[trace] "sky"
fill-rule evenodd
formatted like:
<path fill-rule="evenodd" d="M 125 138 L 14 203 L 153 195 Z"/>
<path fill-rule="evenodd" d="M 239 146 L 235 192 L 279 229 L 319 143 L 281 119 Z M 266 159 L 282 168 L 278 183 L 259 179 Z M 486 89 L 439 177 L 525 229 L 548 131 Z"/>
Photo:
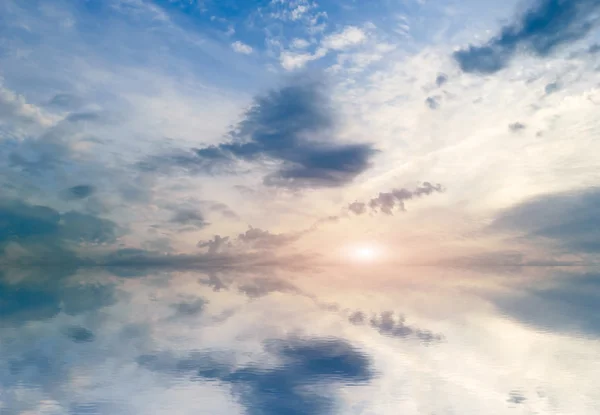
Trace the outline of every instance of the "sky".
<path fill-rule="evenodd" d="M 600 0 L 374 0 L 367 2 L 351 0 L 0 0 L 0 415 L 181 414 L 313 415 L 600 414 L 600 170 Z"/>

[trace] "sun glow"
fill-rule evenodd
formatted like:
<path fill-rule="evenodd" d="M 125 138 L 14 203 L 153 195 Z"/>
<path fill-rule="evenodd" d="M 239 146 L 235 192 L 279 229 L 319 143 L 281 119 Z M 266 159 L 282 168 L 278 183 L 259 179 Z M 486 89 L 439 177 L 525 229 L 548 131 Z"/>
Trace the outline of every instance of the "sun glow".
<path fill-rule="evenodd" d="M 349 259 L 356 262 L 366 263 L 370 263 L 375 262 L 381 259 L 383 255 L 383 251 L 381 247 L 375 244 L 370 244 L 364 243 L 362 244 L 358 244 L 347 247 L 345 251 L 346 251 L 344 256 Z"/>

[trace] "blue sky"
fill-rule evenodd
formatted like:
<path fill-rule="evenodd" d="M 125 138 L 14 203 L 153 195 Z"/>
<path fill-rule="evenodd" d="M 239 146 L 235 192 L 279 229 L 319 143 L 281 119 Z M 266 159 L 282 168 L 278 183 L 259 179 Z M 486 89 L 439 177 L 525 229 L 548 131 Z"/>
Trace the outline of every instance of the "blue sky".
<path fill-rule="evenodd" d="M 599 2 L 595 0 L 458 1 L 436 0 L 309 0 L 219 1 L 135 0 L 0 1 L 0 414 L 8 414 L 415 414 L 598 414 L 599 271 L 600 155 L 598 109 L 600 103 Z"/>

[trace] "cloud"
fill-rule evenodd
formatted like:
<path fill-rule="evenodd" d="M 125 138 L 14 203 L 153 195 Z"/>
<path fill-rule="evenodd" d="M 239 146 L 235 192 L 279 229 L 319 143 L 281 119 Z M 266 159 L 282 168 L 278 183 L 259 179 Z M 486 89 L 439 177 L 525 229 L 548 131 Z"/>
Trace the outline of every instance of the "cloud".
<path fill-rule="evenodd" d="M 342 31 L 326 36 L 321 43 L 321 46 L 328 49 L 339 51 L 365 42 L 367 38 L 366 33 L 358 27 L 354 26 L 347 26 Z"/>
<path fill-rule="evenodd" d="M 94 341 L 95 337 L 94 333 L 90 330 L 84 327 L 78 326 L 73 326 L 66 329 L 66 336 L 76 343 L 86 343 Z"/>
<path fill-rule="evenodd" d="M 272 252 L 264 250 L 260 252 L 246 252 L 187 254 L 169 254 L 133 248 L 124 248 L 111 251 L 105 254 L 74 259 L 74 264 L 81 267 L 103 267 L 109 269 L 113 272 L 122 272 L 124 276 L 130 275 L 137 276 L 151 269 L 176 270 L 194 270 L 200 272 L 234 271 L 243 272 L 255 272 L 259 270 L 276 269 L 304 269 L 309 268 L 312 257 L 304 255 L 278 255 Z"/>
<path fill-rule="evenodd" d="M 250 46 L 240 41 L 236 41 L 232 43 L 232 48 L 235 52 L 248 55 L 252 53 L 254 49 Z"/>
<path fill-rule="evenodd" d="M 513 403 L 516 404 L 520 404 L 524 403 L 527 399 L 523 394 L 522 392 L 518 391 L 511 391 L 507 400 L 507 402 Z"/>
<path fill-rule="evenodd" d="M 491 232 L 509 232 L 518 234 L 530 241 L 547 241 L 564 251 L 574 253 L 600 253 L 600 188 L 591 188 L 582 190 L 543 195 L 526 201 L 503 211 L 497 216 L 488 229 Z"/>
<path fill-rule="evenodd" d="M 35 125 L 49 125 L 52 120 L 37 107 L 27 102 L 23 96 L 21 96 L 6 88 L 2 84 L 2 78 L 0 78 L 0 126 L 7 125 L 18 130 Z"/>
<path fill-rule="evenodd" d="M 592 336 L 596 338 L 600 336 L 600 275 L 593 272 L 581 275 L 557 272 L 547 275 L 546 281 L 527 287 L 518 287 L 518 291 L 512 291 L 503 295 L 497 295 L 492 298 L 493 303 L 501 313 L 513 317 L 526 324 L 557 333 Z"/>
<path fill-rule="evenodd" d="M 259 298 L 274 292 L 291 292 L 295 293 L 299 290 L 293 285 L 284 280 L 273 278 L 258 278 L 249 283 L 239 286 L 238 290 L 242 293 L 251 298 Z"/>
<path fill-rule="evenodd" d="M 448 82 L 448 77 L 446 74 L 442 73 L 441 73 L 436 77 L 436 81 L 435 82 L 437 87 L 440 87 L 444 85 Z"/>
<path fill-rule="evenodd" d="M 517 122 L 509 124 L 509 130 L 512 132 L 517 132 L 525 129 L 526 127 L 526 125 L 520 122 Z"/>
<path fill-rule="evenodd" d="M 72 110 L 76 109 L 81 106 L 82 100 L 78 97 L 72 94 L 64 93 L 60 93 L 53 96 L 53 98 L 46 104 L 50 107 L 67 110 Z"/>
<path fill-rule="evenodd" d="M 199 315 L 204 309 L 206 305 L 207 301 L 202 298 L 196 298 L 192 299 L 188 299 L 171 305 L 171 307 L 175 312 L 175 317 L 186 317 Z"/>
<path fill-rule="evenodd" d="M 31 138 L 21 141 L 6 140 L 0 144 L 4 147 L 3 153 L 6 154 L 8 163 L 11 168 L 20 170 L 21 174 L 26 174 L 34 176 L 42 176 L 54 172 L 71 164 L 73 157 L 73 150 L 65 138 L 66 135 L 72 133 L 73 127 L 69 121 L 63 121 L 60 124 L 49 129 L 43 134 L 36 138 Z"/>
<path fill-rule="evenodd" d="M 212 240 L 204 241 L 199 241 L 196 247 L 203 248 L 208 248 L 208 254 L 220 253 L 223 248 L 231 245 L 229 241 L 229 237 L 223 237 L 219 235 L 215 235 Z"/>
<path fill-rule="evenodd" d="M 84 199 L 92 195 L 96 190 L 94 186 L 90 185 L 78 185 L 72 187 L 67 190 L 68 198 L 77 199 Z"/>
<path fill-rule="evenodd" d="M 295 233 L 293 234 L 274 234 L 268 231 L 257 228 L 250 227 L 246 232 L 239 235 L 237 239 L 242 242 L 257 248 L 266 249 L 271 249 L 283 246 L 295 242 L 300 238 L 302 234 Z"/>
<path fill-rule="evenodd" d="M 360 215 L 365 214 L 369 208 L 374 212 L 378 211 L 388 215 L 393 215 L 394 209 L 405 210 L 404 202 L 416 198 L 429 195 L 435 192 L 443 192 L 444 190 L 440 184 L 433 185 L 429 182 L 425 182 L 420 186 L 413 190 L 408 190 L 404 188 L 400 189 L 394 189 L 389 192 L 381 193 L 375 198 L 371 199 L 368 203 L 360 202 L 353 202 L 347 208 L 356 215 Z"/>
<path fill-rule="evenodd" d="M 600 52 L 600 44 L 597 43 L 592 45 L 588 48 L 588 53 L 591 54 L 598 54 L 596 53 Z"/>
<path fill-rule="evenodd" d="M 582 264 L 577 260 L 565 260 L 550 258 L 530 258 L 523 252 L 512 250 L 500 251 L 480 252 L 465 256 L 461 256 L 438 260 L 433 262 L 432 265 L 446 267 L 468 268 L 484 270 L 495 269 L 503 269 L 512 271 L 521 270 L 525 267 L 540 267 L 544 268 L 553 267 L 568 267 Z"/>
<path fill-rule="evenodd" d="M 291 42 L 291 46 L 294 48 L 299 49 L 304 49 L 310 46 L 310 44 L 307 40 L 300 38 L 296 38 Z"/>
<path fill-rule="evenodd" d="M 237 368 L 227 359 L 205 352 L 192 352 L 187 357 L 179 358 L 167 352 L 143 355 L 137 359 L 139 365 L 150 370 L 178 377 L 188 377 L 192 380 L 199 381 L 214 380 L 232 385 L 233 393 L 238 396 L 249 415 L 276 415 L 280 414 L 301 415 L 318 415 L 334 413 L 334 400 L 331 388 L 345 384 L 358 384 L 367 382 L 374 377 L 370 359 L 362 352 L 344 340 L 335 338 L 311 339 L 292 338 L 266 341 L 265 350 L 277 357 L 281 363 L 272 368 L 253 367 L 253 366 Z M 326 394 L 307 386 L 318 384 L 320 390 L 327 388 Z"/>
<path fill-rule="evenodd" d="M 560 85 L 558 82 L 550 82 L 552 83 L 548 83 L 545 88 L 545 93 L 548 95 L 553 93 L 559 90 L 561 86 Z"/>
<path fill-rule="evenodd" d="M 159 163 L 173 164 L 192 172 L 197 170 L 212 171 L 220 166 L 230 166 L 237 161 L 242 161 L 258 163 L 266 161 L 274 162 L 279 166 L 276 171 L 267 175 L 264 179 L 265 185 L 289 188 L 338 187 L 347 184 L 371 166 L 370 159 L 376 152 L 370 144 L 346 144 L 336 143 L 333 139 L 336 121 L 323 85 L 313 81 L 306 81 L 287 86 L 257 98 L 242 120 L 230 134 L 231 141 L 221 144 L 195 150 L 195 156 L 189 155 L 161 159 Z M 155 163 L 150 161 L 151 167 Z"/>
<path fill-rule="evenodd" d="M 32 205 L 16 200 L 0 200 L 0 248 L 6 249 L 9 243 L 17 244 L 23 247 L 41 248 L 41 252 L 47 251 L 51 248 L 59 249 L 82 243 L 102 244 L 115 242 L 118 234 L 118 228 L 113 222 L 91 215 L 74 211 L 61 213 L 47 206 Z M 69 255 L 65 249 L 63 255 Z M 56 262 L 61 258 L 54 258 Z"/>
<path fill-rule="evenodd" d="M 600 7 L 600 3 L 596 0 L 536 0 L 532 8 L 527 11 L 515 22 L 503 27 L 498 35 L 489 40 L 486 44 L 479 46 L 470 45 L 468 48 L 457 51 L 453 55 L 463 71 L 484 74 L 492 74 L 506 67 L 517 52 L 521 49 L 532 52 L 541 57 L 547 56 L 553 52 L 559 47 L 584 38 L 598 23 L 597 11 Z"/>
<path fill-rule="evenodd" d="M 350 204 L 349 203 L 348 209 L 352 212 L 357 215 L 361 215 L 367 212 L 367 206 L 365 203 L 359 202 L 354 202 Z"/>
<path fill-rule="evenodd" d="M 434 333 L 429 330 L 419 329 L 405 324 L 405 317 L 401 315 L 396 316 L 390 311 L 386 311 L 379 314 L 375 314 L 369 317 L 361 311 L 355 311 L 347 318 L 353 325 L 363 325 L 367 324 L 378 331 L 382 335 L 393 337 L 404 338 L 414 337 L 427 344 L 433 342 L 438 342 L 443 340 L 443 336 L 439 334 Z"/>
<path fill-rule="evenodd" d="M 61 215 L 61 222 L 59 236 L 69 241 L 101 244 L 112 243 L 116 241 L 118 228 L 113 222 L 88 214 L 73 211 L 69 211 Z"/>
<path fill-rule="evenodd" d="M 291 45 L 292 50 L 285 50 L 280 53 L 279 58 L 282 67 L 289 71 L 300 69 L 304 67 L 308 62 L 320 59 L 332 52 L 341 52 L 367 42 L 367 35 L 363 29 L 355 26 L 346 26 L 343 30 L 328 35 L 324 37 L 317 48 L 313 52 L 299 51 L 306 49 L 310 44 L 306 41 L 302 39 L 294 39 Z"/>
<path fill-rule="evenodd" d="M 171 219 L 170 222 L 175 224 L 189 226 L 196 228 L 203 228 L 209 225 L 201 212 L 193 209 L 182 208 L 177 210 Z"/>
<path fill-rule="evenodd" d="M 302 53 L 290 51 L 283 51 L 280 55 L 280 63 L 283 68 L 290 71 L 303 68 L 308 62 L 320 59 L 326 55 L 328 51 L 324 48 L 318 48 L 314 53 L 310 53 L 302 52 Z"/>
<path fill-rule="evenodd" d="M 201 202 L 205 207 L 211 211 L 220 213 L 224 217 L 230 219 L 239 219 L 238 215 L 228 206 L 225 204 L 220 202 L 206 201 Z"/>
<path fill-rule="evenodd" d="M 431 109 L 434 110 L 439 108 L 439 97 L 428 97 L 425 101 L 426 105 Z"/>
<path fill-rule="evenodd" d="M 18 268 L 18 274 L 25 279 L 15 282 L 11 280 L 11 273 L 17 270 L 5 267 L 0 274 L 0 313 L 3 317 L 0 321 L 0 326 L 19 326 L 30 321 L 41 321 L 50 319 L 58 315 L 61 311 L 68 315 L 75 315 L 96 310 L 114 304 L 116 300 L 114 286 L 109 284 L 73 284 L 68 281 L 68 277 L 74 275 L 76 271 L 68 263 L 58 267 L 32 268 Z"/>

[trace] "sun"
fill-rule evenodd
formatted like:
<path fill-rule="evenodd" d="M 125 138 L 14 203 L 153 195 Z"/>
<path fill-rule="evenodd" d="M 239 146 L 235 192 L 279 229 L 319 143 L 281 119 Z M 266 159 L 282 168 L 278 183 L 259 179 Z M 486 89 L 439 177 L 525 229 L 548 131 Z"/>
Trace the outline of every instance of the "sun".
<path fill-rule="evenodd" d="M 370 263 L 375 262 L 381 259 L 383 255 L 383 251 L 381 247 L 376 244 L 372 243 L 362 243 L 358 244 L 354 244 L 346 248 L 345 256 L 349 259 L 355 262 L 366 263 Z"/>

